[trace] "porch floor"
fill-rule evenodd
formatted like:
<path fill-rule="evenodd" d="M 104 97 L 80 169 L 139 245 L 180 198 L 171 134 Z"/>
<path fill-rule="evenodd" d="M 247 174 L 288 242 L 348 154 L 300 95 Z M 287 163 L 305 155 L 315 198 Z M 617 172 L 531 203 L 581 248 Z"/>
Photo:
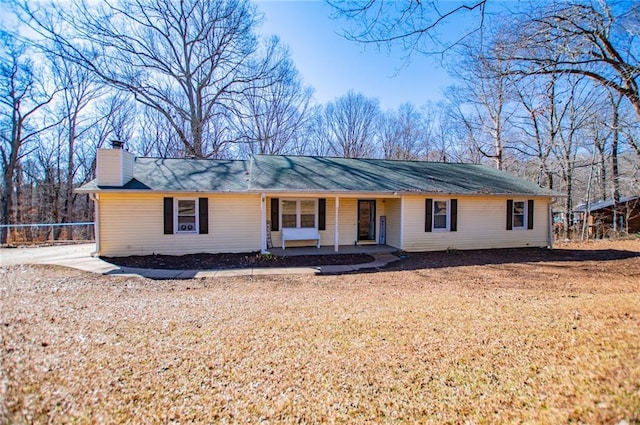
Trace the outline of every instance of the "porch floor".
<path fill-rule="evenodd" d="M 376 254 L 388 254 L 396 251 L 399 249 L 388 245 L 373 244 L 371 245 L 340 245 L 338 254 L 335 252 L 333 246 L 322 246 L 318 248 L 314 246 L 304 247 L 291 247 L 284 250 L 281 248 L 274 247 L 268 250 L 272 254 L 276 256 L 292 256 L 315 255 L 358 254 L 367 254 L 371 255 Z"/>

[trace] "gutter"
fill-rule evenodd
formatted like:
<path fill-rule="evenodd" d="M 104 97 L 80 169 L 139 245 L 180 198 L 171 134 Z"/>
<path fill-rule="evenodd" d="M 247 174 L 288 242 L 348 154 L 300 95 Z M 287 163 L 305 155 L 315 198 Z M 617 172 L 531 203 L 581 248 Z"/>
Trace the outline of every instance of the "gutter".
<path fill-rule="evenodd" d="M 294 194 L 315 195 L 319 194 L 336 195 L 355 195 L 372 196 L 379 195 L 393 197 L 399 197 L 405 195 L 430 196 L 476 196 L 499 197 L 518 197 L 541 198 L 553 198 L 555 203 L 556 198 L 566 197 L 565 195 L 557 194 L 506 193 L 481 193 L 441 192 L 401 191 L 366 191 L 360 192 L 348 190 L 317 190 L 313 189 L 307 190 L 285 189 L 272 190 L 266 189 L 228 190 L 217 191 L 215 190 L 181 190 L 177 189 L 169 190 L 137 189 L 130 189 L 110 188 L 108 189 L 86 190 L 76 190 L 77 193 L 91 194 L 108 193 L 132 194 L 139 193 L 151 194 L 172 193 L 195 194 L 222 194 L 255 195 L 264 193 L 273 194 Z"/>

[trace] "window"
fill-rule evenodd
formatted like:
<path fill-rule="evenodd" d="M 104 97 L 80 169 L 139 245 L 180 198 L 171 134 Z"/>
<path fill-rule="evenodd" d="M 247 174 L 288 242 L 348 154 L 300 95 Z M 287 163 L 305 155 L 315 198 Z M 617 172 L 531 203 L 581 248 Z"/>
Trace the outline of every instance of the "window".
<path fill-rule="evenodd" d="M 208 198 L 202 197 L 197 199 L 175 199 L 172 197 L 163 197 L 163 234 L 170 235 L 177 233 L 190 233 L 209 234 L 209 217 Z"/>
<path fill-rule="evenodd" d="M 315 200 L 300 200 L 300 227 L 305 228 L 316 228 L 316 205 Z"/>
<path fill-rule="evenodd" d="M 293 228 L 297 227 L 297 201 L 287 200 L 283 200 L 281 209 L 282 213 L 281 224 L 282 222 L 282 227 L 289 228 Z"/>
<path fill-rule="evenodd" d="M 433 205 L 433 230 L 448 230 L 448 201 L 444 200 L 434 200 Z"/>
<path fill-rule="evenodd" d="M 317 228 L 317 201 L 314 199 L 302 199 L 300 200 L 281 200 L 281 223 L 283 228 Z"/>
<path fill-rule="evenodd" d="M 525 201 L 513 201 L 513 229 L 521 229 L 525 228 L 526 218 L 526 206 Z"/>
<path fill-rule="evenodd" d="M 176 203 L 176 221 L 177 225 L 176 230 L 177 233 L 198 233 L 198 218 L 197 203 L 195 199 L 178 199 Z"/>
<path fill-rule="evenodd" d="M 440 231 L 447 231 L 456 232 L 457 230 L 458 212 L 458 199 L 440 200 L 435 200 L 428 197 L 425 201 L 425 232 Z"/>
<path fill-rule="evenodd" d="M 523 229 L 528 229 L 530 230 L 534 228 L 534 218 L 535 202 L 532 198 L 526 201 L 507 199 L 507 217 L 506 230 Z"/>

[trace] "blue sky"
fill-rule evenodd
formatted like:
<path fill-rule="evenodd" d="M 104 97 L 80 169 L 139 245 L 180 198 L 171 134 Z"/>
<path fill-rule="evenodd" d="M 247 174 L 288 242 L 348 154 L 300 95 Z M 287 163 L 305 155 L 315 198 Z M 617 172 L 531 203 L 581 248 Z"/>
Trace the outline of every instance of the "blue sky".
<path fill-rule="evenodd" d="M 261 0 L 256 3 L 264 15 L 264 22 L 261 31 L 266 34 L 274 34 L 279 36 L 282 42 L 289 46 L 294 63 L 302 75 L 306 84 L 314 87 L 316 101 L 322 103 L 328 102 L 353 90 L 369 97 L 378 97 L 382 109 L 396 108 L 404 102 L 412 102 L 419 107 L 428 101 L 436 102 L 442 98 L 442 90 L 453 82 L 439 63 L 438 58 L 414 55 L 409 64 L 404 64 L 402 50 L 380 51 L 374 46 L 364 46 L 356 42 L 346 40 L 340 34 L 344 23 L 330 18 L 332 9 L 322 1 L 285 1 Z"/>

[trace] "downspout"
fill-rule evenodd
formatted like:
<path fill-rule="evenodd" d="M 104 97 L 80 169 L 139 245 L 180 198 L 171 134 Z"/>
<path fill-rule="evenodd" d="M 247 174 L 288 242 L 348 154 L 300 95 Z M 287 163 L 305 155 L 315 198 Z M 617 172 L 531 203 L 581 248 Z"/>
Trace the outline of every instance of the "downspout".
<path fill-rule="evenodd" d="M 548 247 L 549 249 L 553 249 L 554 242 L 553 215 L 553 205 L 555 201 L 552 197 L 551 200 L 548 204 Z"/>
<path fill-rule="evenodd" d="M 90 199 L 95 202 L 94 211 L 94 231 L 96 248 L 94 252 L 91 253 L 91 256 L 96 257 L 100 255 L 100 238 L 99 215 L 99 201 L 98 196 L 95 192 L 90 194 Z"/>

